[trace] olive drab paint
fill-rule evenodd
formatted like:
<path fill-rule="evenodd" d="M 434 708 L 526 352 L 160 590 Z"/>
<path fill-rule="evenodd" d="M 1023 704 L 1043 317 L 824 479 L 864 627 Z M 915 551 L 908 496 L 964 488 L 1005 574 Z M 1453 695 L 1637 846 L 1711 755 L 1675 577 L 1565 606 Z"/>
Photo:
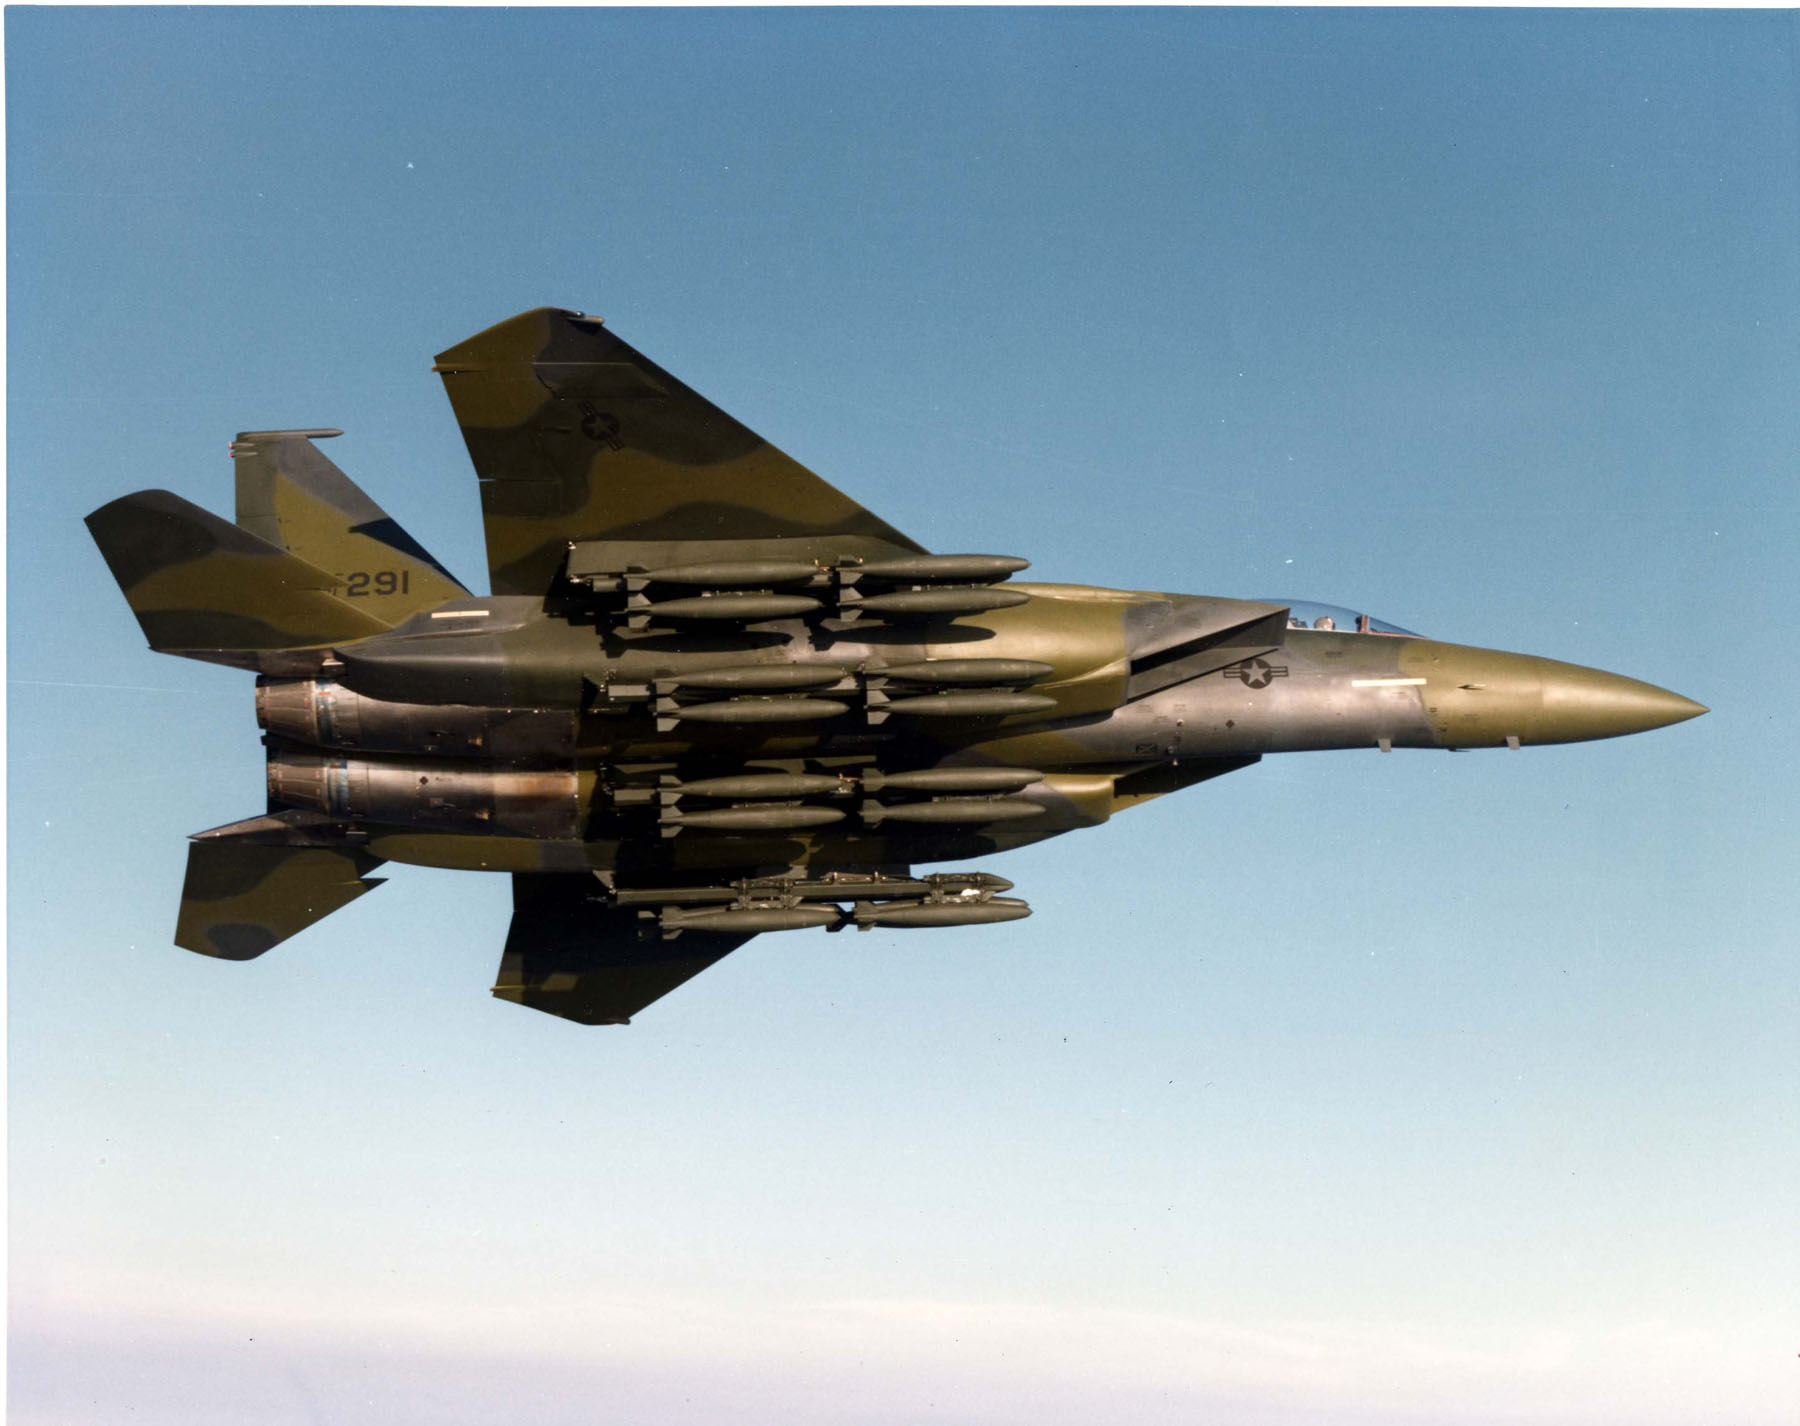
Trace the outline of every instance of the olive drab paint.
<path fill-rule="evenodd" d="M 267 757 L 267 813 L 193 836 L 175 943 L 221 959 L 251 959 L 379 885 L 384 861 L 511 874 L 515 901 L 494 995 L 586 1024 L 621 1023 L 754 935 L 778 930 L 974 926 L 1028 916 L 1007 880 L 985 871 L 914 872 L 919 865 L 982 859 L 1102 822 L 1134 806 L 1289 751 L 1522 746 L 1643 732 L 1706 710 L 1654 685 L 1546 659 L 1434 642 L 1346 613 L 1305 620 L 1296 604 L 1020 581 L 1017 555 L 929 553 L 582 314 L 542 308 L 504 321 L 438 355 L 436 362 L 479 480 L 492 594 L 472 594 L 316 448 L 334 429 L 241 432 L 230 446 L 237 476 L 235 525 L 164 491 L 137 492 L 97 509 L 86 522 L 153 649 L 253 671 Z"/>

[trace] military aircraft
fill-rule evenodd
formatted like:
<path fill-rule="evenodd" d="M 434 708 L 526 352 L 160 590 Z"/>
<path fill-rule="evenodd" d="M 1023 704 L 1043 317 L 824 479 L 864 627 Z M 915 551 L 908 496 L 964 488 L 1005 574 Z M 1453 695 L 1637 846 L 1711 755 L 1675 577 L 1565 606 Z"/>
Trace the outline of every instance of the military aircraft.
<path fill-rule="evenodd" d="M 123 496 L 86 521 L 154 650 L 253 671 L 267 757 L 267 813 L 192 837 L 175 943 L 215 958 L 250 960 L 381 883 L 368 874 L 386 861 L 510 874 L 515 906 L 493 995 L 586 1024 L 619 1024 L 760 932 L 808 928 L 938 928 L 1010 921 L 1030 914 L 1004 878 L 982 869 L 919 873 L 919 864 L 965 862 L 1101 823 L 1135 805 L 1253 764 L 1265 753 L 1352 748 L 1466 748 L 1571 742 L 1655 729 L 1707 710 L 1650 683 L 1541 658 L 1437 642 L 1360 613 L 1294 603 L 1024 582 L 1017 556 L 931 553 L 740 424 L 589 316 L 545 308 L 511 317 L 436 358 L 479 481 L 492 593 L 473 596 L 315 446 L 337 430 L 250 431 L 235 438 L 236 523 L 162 490 Z"/>

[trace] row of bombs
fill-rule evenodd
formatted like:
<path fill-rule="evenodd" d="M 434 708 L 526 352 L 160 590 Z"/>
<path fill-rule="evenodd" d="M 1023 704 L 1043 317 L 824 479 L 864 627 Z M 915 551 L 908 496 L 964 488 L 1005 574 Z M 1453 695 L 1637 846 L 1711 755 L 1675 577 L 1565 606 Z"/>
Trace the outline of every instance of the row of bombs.
<path fill-rule="evenodd" d="M 1023 659 L 969 658 L 927 660 L 868 668 L 854 673 L 837 665 L 796 663 L 751 665 L 671 675 L 656 682 L 656 715 L 665 728 L 678 722 L 740 725 L 821 721 L 845 715 L 858 703 L 874 718 L 990 718 L 1044 713 L 1057 707 L 1055 698 L 1021 688 L 1053 673 L 1052 664 Z"/>
<path fill-rule="evenodd" d="M 747 726 L 817 722 L 843 716 L 859 705 L 873 723 L 888 719 L 987 718 L 1051 712 L 1057 705 L 1054 697 L 1022 689 L 1052 674 L 1052 665 L 1031 659 L 930 659 L 853 669 L 840 664 L 775 662 L 660 674 L 650 681 L 602 680 L 594 712 L 630 713 L 650 704 L 662 732 L 682 723 Z M 330 678 L 264 679 L 257 681 L 256 708 L 258 726 L 280 737 L 309 745 L 357 751 L 505 757 L 522 761 L 557 761 L 574 756 L 580 724 L 576 709 L 394 702 L 359 693 Z"/>
<path fill-rule="evenodd" d="M 778 879 L 721 887 L 640 889 L 615 892 L 615 904 L 637 907 L 646 924 L 669 938 L 686 931 L 744 934 L 823 927 L 831 931 L 854 928 L 924 929 L 998 923 L 1022 919 L 1032 914 L 1026 901 L 997 894 L 1012 889 L 1012 882 L 988 873 L 950 873 L 916 877 L 832 875 L 816 880 Z"/>
<path fill-rule="evenodd" d="M 1021 821 L 1043 815 L 1044 805 L 1018 794 L 1044 777 L 1037 769 L 1010 767 L 954 767 L 892 772 L 867 769 L 854 778 L 826 773 L 756 772 L 688 781 L 669 780 L 654 792 L 665 837 L 687 828 L 745 832 L 797 831 L 826 827 L 845 820 L 851 814 L 844 808 L 805 803 L 799 799 L 862 797 L 855 814 L 867 827 L 892 822 L 951 827 Z M 728 804 L 690 809 L 681 805 L 689 798 Z M 902 801 L 875 801 L 873 794 L 902 794 Z"/>
<path fill-rule="evenodd" d="M 708 562 L 650 570 L 623 571 L 589 568 L 582 544 L 572 549 L 567 578 L 591 594 L 623 596 L 622 615 L 636 626 L 655 620 L 747 623 L 823 615 L 852 620 L 867 614 L 903 618 L 950 617 L 1018 606 L 1030 599 L 1027 592 L 993 587 L 1030 564 L 1020 557 L 986 555 L 920 555 L 887 560 L 846 562 L 830 565 L 798 560 Z M 700 592 L 652 599 L 647 591 L 659 586 Z M 872 594 L 858 586 L 878 586 Z"/>
<path fill-rule="evenodd" d="M 433 759 L 349 757 L 277 743 L 269 748 L 266 783 L 273 803 L 318 811 L 350 821 L 579 841 L 595 803 L 621 811 L 651 809 L 665 837 L 689 828 L 738 833 L 785 833 L 826 827 L 847 819 L 848 810 L 804 799 L 857 799 L 856 814 L 866 827 L 892 822 L 948 827 L 1019 821 L 1044 815 L 1044 805 L 1020 793 L 1045 777 L 1036 769 L 1013 767 L 944 767 L 886 772 L 871 768 L 852 775 L 767 770 L 690 780 L 665 776 L 660 785 L 602 789 L 595 769 L 501 767 Z"/>

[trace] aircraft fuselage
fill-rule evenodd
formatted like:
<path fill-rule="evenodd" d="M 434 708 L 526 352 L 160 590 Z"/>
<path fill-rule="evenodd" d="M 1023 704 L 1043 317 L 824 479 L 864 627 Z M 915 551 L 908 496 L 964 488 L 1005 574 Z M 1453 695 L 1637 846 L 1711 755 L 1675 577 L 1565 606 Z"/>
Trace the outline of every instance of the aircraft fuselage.
<path fill-rule="evenodd" d="M 271 798 L 363 826 L 375 853 L 391 860 L 508 871 L 602 869 L 643 876 L 680 866 L 905 865 L 997 852 L 1100 822 L 1128 806 L 1271 753 L 1362 748 L 1466 748 L 1565 742 L 1636 732 L 1696 715 L 1701 705 L 1643 682 L 1566 663 L 1400 635 L 1293 627 L 1281 605 L 1075 586 L 1012 584 L 1029 598 L 1016 606 L 919 624 L 781 619 L 698 632 L 665 624 L 622 629 L 573 606 L 520 597 L 455 600 L 390 632 L 339 648 L 329 678 L 261 681 L 259 717 L 271 735 Z M 939 768 L 941 784 L 895 790 L 882 777 Z M 981 786 L 980 769 L 1034 771 L 1021 785 Z"/>

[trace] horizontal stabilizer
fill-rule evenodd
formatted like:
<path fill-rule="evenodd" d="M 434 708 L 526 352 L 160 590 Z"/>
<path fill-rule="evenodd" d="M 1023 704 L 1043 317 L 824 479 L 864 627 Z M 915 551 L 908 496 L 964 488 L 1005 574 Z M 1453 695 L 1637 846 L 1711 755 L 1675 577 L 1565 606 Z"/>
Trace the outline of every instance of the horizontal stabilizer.
<path fill-rule="evenodd" d="M 276 819 L 261 817 L 199 835 L 191 843 L 174 944 L 206 955 L 229 960 L 251 960 L 382 883 L 382 879 L 367 877 L 383 860 L 357 848 L 310 845 L 285 845 L 267 839 L 280 834 L 272 826 Z"/>
<path fill-rule="evenodd" d="M 240 528 L 332 574 L 348 600 L 391 625 L 469 592 L 376 503 L 313 444 L 314 440 L 341 434 L 334 430 L 240 432 L 230 446 L 235 465 L 236 522 Z"/>
<path fill-rule="evenodd" d="M 751 938 L 748 934 L 685 932 L 674 940 L 641 939 L 636 911 L 607 905 L 592 897 L 598 886 L 587 874 L 518 874 L 513 877 L 515 910 L 493 994 L 499 998 L 588 1025 L 628 1023 L 631 1016 L 711 965 Z"/>
<path fill-rule="evenodd" d="M 334 594 L 335 576 L 167 491 L 151 490 L 127 495 L 91 513 L 85 521 L 154 650 L 250 667 L 261 666 L 255 654 L 348 642 L 387 630 L 388 623 Z"/>

